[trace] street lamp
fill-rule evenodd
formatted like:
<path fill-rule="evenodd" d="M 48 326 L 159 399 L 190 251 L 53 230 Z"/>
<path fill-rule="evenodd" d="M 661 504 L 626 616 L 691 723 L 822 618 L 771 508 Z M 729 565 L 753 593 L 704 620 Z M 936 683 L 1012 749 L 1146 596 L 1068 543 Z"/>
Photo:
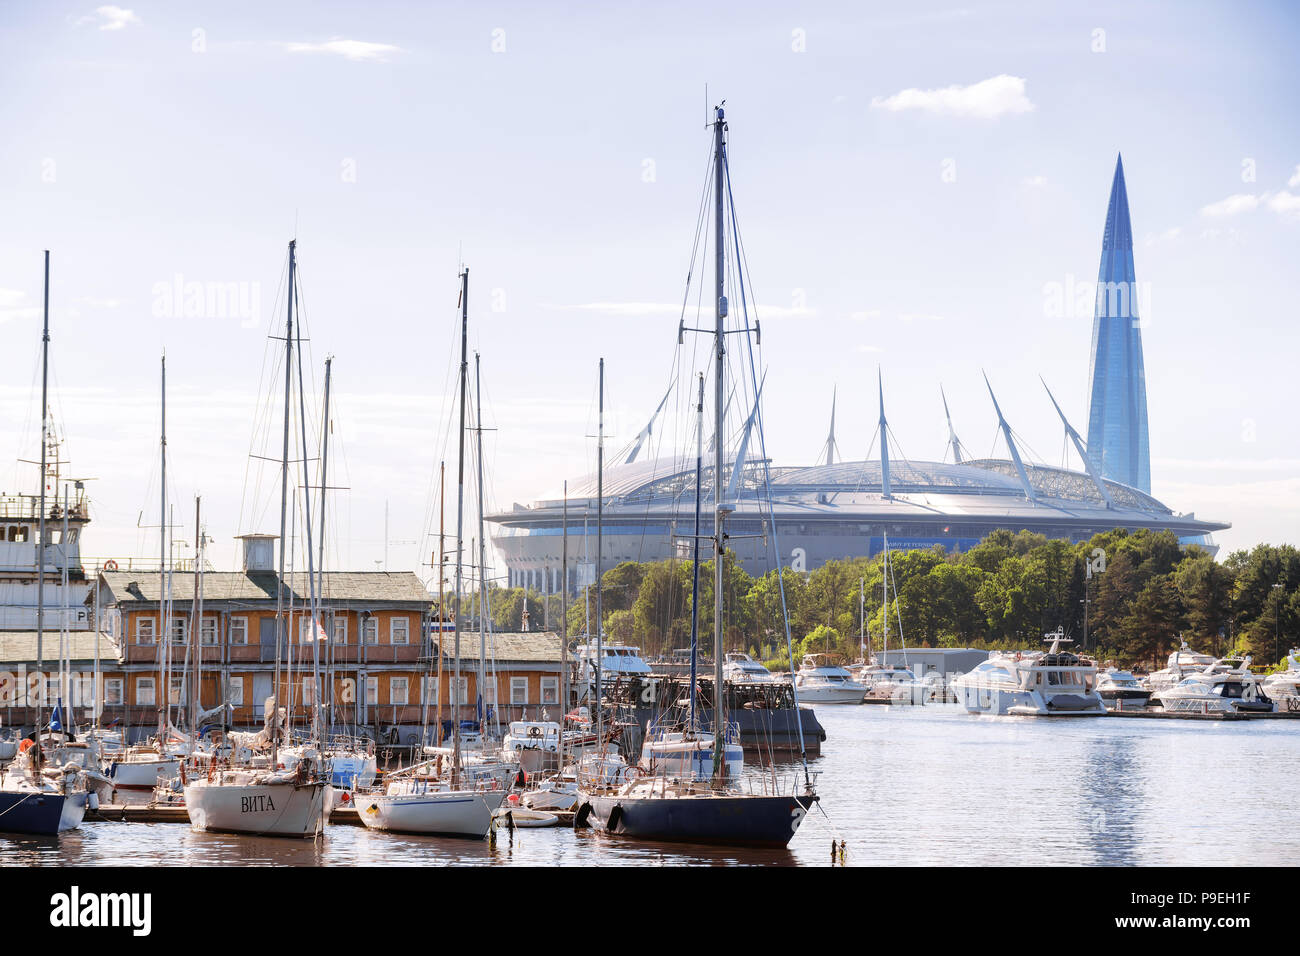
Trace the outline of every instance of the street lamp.
<path fill-rule="evenodd" d="M 1278 605 L 1280 602 L 1280 595 L 1274 602 L 1275 638 L 1275 659 L 1280 661 L 1280 634 L 1279 623 L 1280 609 Z M 1271 591 L 1277 591 L 1283 588 L 1282 583 L 1278 582 L 1271 585 Z"/>

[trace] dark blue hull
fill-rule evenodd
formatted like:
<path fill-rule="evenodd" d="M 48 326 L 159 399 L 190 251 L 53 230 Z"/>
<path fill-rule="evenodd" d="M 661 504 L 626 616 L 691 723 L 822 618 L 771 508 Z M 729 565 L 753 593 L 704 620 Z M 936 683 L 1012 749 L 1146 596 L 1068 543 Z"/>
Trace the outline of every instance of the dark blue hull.
<path fill-rule="evenodd" d="M 53 835 L 79 825 L 85 812 L 86 794 L 82 792 L 72 794 L 4 791 L 0 791 L 0 832 L 41 835 Z"/>
<path fill-rule="evenodd" d="M 615 794 L 591 794 L 578 809 L 578 818 L 613 834 L 654 841 L 762 847 L 783 847 L 787 845 L 807 813 L 818 800 L 817 795 L 765 796 L 704 796 L 682 797 L 631 796 Z"/>

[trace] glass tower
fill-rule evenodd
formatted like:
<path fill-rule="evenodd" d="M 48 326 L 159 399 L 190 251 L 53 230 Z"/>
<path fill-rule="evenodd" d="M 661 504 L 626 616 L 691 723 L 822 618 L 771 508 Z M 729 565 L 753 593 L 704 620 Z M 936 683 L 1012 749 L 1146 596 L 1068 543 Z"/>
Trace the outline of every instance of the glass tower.
<path fill-rule="evenodd" d="M 1147 403 L 1133 251 L 1133 239 L 1121 156 L 1115 168 L 1104 234 L 1093 326 L 1089 391 L 1090 407 L 1087 441 L 1087 452 L 1104 477 L 1150 493 L 1150 466 Z"/>

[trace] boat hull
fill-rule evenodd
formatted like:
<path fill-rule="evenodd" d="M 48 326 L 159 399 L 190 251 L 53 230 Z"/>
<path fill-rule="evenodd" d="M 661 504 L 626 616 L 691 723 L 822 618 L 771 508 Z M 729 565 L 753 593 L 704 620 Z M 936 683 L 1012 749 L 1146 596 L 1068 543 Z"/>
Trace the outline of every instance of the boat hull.
<path fill-rule="evenodd" d="M 52 835 L 76 828 L 82 823 L 87 806 L 88 795 L 83 790 L 67 794 L 51 792 L 0 790 L 0 832 L 39 835 Z"/>
<path fill-rule="evenodd" d="M 797 686 L 796 690 L 800 703 L 817 704 L 861 704 L 866 697 L 866 687 L 859 685 L 848 687 L 824 686 Z"/>
<path fill-rule="evenodd" d="M 788 844 L 806 815 L 818 799 L 816 795 L 750 796 L 640 797 L 617 794 L 589 794 L 579 806 L 578 815 L 607 833 L 652 841 L 782 848 Z"/>
<path fill-rule="evenodd" d="M 193 830 L 305 838 L 314 836 L 324 825 L 327 785 L 321 782 L 298 784 L 291 782 L 256 784 L 212 784 L 205 781 L 197 781 L 184 786 L 185 804 Z"/>
<path fill-rule="evenodd" d="M 163 780 L 169 780 L 179 773 L 180 758 L 162 758 L 155 760 L 131 761 L 115 761 L 110 766 L 109 775 L 113 782 L 114 790 L 152 792 L 157 785 L 160 775 Z"/>
<path fill-rule="evenodd" d="M 449 791 L 407 794 L 357 795 L 356 800 L 358 815 L 368 829 L 399 833 L 476 838 L 480 839 L 486 836 L 491 825 L 493 813 L 500 807 L 506 796 L 506 790 L 490 791 Z"/>

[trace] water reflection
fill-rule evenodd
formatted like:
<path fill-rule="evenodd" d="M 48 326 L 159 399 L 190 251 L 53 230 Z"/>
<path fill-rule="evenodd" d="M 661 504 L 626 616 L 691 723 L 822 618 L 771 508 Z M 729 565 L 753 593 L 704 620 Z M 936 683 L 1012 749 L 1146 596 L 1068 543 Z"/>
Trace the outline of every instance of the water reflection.
<path fill-rule="evenodd" d="M 91 823 L 58 837 L 0 836 L 0 865 L 114 864 L 147 866 L 278 865 L 315 866 L 517 865 L 776 866 L 829 864 L 832 840 L 847 840 L 849 865 L 968 865 L 1291 864 L 1300 854 L 1300 835 L 1290 830 L 1242 827 L 1241 819 L 1288 819 L 1291 769 L 1300 755 L 1300 723 L 1285 721 L 1218 723 L 1108 719 L 1054 720 L 971 716 L 953 706 L 818 708 L 829 738 L 810 768 L 819 775 L 820 808 L 809 815 L 786 851 L 643 843 L 587 830 L 561 828 L 500 831 L 493 840 L 472 841 L 378 833 L 361 827 L 333 826 L 316 842 L 193 832 L 183 824 Z M 784 779 L 798 766 L 787 762 L 775 768 Z"/>

